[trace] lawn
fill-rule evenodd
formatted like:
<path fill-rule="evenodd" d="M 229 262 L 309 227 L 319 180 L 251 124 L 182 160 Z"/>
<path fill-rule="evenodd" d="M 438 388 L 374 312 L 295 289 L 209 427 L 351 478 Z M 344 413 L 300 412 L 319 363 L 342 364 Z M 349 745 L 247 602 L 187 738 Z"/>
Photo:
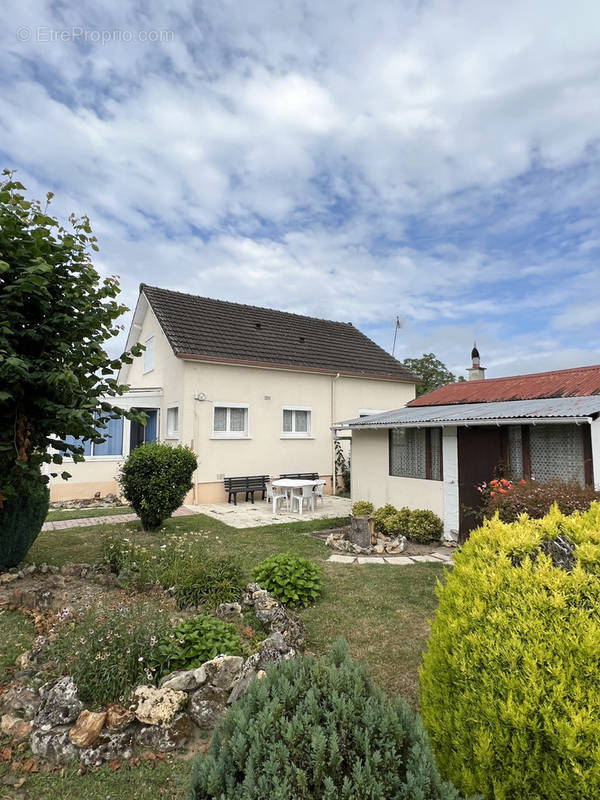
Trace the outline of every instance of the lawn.
<path fill-rule="evenodd" d="M 204 515 L 170 519 L 157 534 L 142 534 L 139 523 L 114 524 L 42 533 L 30 551 L 29 560 L 57 564 L 68 561 L 91 562 L 98 557 L 104 535 L 121 535 L 157 548 L 172 536 L 185 533 L 202 536 L 210 553 L 236 553 L 248 576 L 255 565 L 268 555 L 279 552 L 294 552 L 322 565 L 324 570 L 324 596 L 317 605 L 300 613 L 308 628 L 307 648 L 317 654 L 325 653 L 340 633 L 348 640 L 352 656 L 368 664 L 377 683 L 392 696 L 402 696 L 416 709 L 418 668 L 428 633 L 428 622 L 436 606 L 434 589 L 438 579 L 443 577 L 443 566 L 434 564 L 414 564 L 405 566 L 336 564 L 326 561 L 331 551 L 319 540 L 305 534 L 343 524 L 345 520 L 317 520 L 237 530 Z M 32 776 L 27 779 L 28 794 L 23 797 L 62 800 L 85 796 L 90 800 L 109 797 L 114 800 L 155 798 L 162 795 L 177 800 L 185 798 L 189 762 L 178 760 L 170 767 L 164 764 L 139 772 L 128 768 L 113 773 L 105 767 L 93 775 L 80 776 L 70 770 L 56 775 Z M 0 762 L 0 777 L 4 768 Z"/>
<path fill-rule="evenodd" d="M 126 506 L 120 507 L 94 508 L 65 510 L 61 509 L 50 510 L 46 517 L 46 522 L 53 522 L 93 517 L 112 516 L 133 513 L 133 508 Z"/>

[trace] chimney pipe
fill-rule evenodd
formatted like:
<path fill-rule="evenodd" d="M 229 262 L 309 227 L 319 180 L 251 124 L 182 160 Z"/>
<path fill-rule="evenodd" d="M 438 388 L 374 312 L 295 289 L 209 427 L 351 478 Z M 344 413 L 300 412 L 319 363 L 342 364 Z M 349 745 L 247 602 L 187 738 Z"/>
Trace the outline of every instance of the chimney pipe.
<path fill-rule="evenodd" d="M 472 366 L 468 370 L 468 381 L 477 380 L 481 380 L 485 379 L 485 368 L 480 365 L 480 355 L 475 341 L 471 352 Z"/>

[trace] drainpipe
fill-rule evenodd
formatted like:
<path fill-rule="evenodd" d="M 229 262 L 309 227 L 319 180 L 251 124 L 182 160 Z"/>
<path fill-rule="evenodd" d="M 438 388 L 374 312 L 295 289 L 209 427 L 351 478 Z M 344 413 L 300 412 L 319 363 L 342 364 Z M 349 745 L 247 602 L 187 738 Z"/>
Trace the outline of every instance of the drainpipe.
<path fill-rule="evenodd" d="M 335 450 L 335 435 L 332 431 L 332 443 L 331 447 L 332 457 L 332 493 L 334 496 L 337 492 L 336 477 Z M 334 416 L 335 406 L 335 383 L 340 377 L 339 371 L 336 375 L 332 377 L 331 386 L 331 410 L 330 414 L 331 418 L 331 427 L 335 422 Z"/>

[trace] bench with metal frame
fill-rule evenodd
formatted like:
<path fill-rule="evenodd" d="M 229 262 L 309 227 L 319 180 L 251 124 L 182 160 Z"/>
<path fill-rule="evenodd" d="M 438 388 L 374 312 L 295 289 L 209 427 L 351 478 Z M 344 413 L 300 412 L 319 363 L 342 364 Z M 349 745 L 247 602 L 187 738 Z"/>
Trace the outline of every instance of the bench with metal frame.
<path fill-rule="evenodd" d="M 226 477 L 224 480 L 225 491 L 228 492 L 228 504 L 233 496 L 234 505 L 237 505 L 237 493 L 244 493 L 246 501 L 250 498 L 254 505 L 254 492 L 262 492 L 262 499 L 265 499 L 266 489 L 266 484 L 270 476 L 264 475 L 259 476 Z"/>

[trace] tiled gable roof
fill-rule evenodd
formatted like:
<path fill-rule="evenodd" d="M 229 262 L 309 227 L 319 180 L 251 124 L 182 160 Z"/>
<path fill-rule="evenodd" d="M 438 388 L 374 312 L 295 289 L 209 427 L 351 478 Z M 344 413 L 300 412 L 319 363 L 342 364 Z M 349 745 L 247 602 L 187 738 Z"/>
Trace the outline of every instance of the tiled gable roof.
<path fill-rule="evenodd" d="M 418 379 L 400 363 L 351 324 L 320 319 L 269 309 L 207 298 L 140 284 L 140 290 L 146 296 L 176 355 L 184 358 L 314 370 L 329 373 L 379 377 L 413 383 Z"/>
<path fill-rule="evenodd" d="M 522 400 L 533 400 L 545 398 L 562 398 L 591 396 L 600 394 L 600 365 L 589 366 L 523 375 L 454 383 L 441 387 L 410 402 L 408 406 L 430 406 Z"/>

